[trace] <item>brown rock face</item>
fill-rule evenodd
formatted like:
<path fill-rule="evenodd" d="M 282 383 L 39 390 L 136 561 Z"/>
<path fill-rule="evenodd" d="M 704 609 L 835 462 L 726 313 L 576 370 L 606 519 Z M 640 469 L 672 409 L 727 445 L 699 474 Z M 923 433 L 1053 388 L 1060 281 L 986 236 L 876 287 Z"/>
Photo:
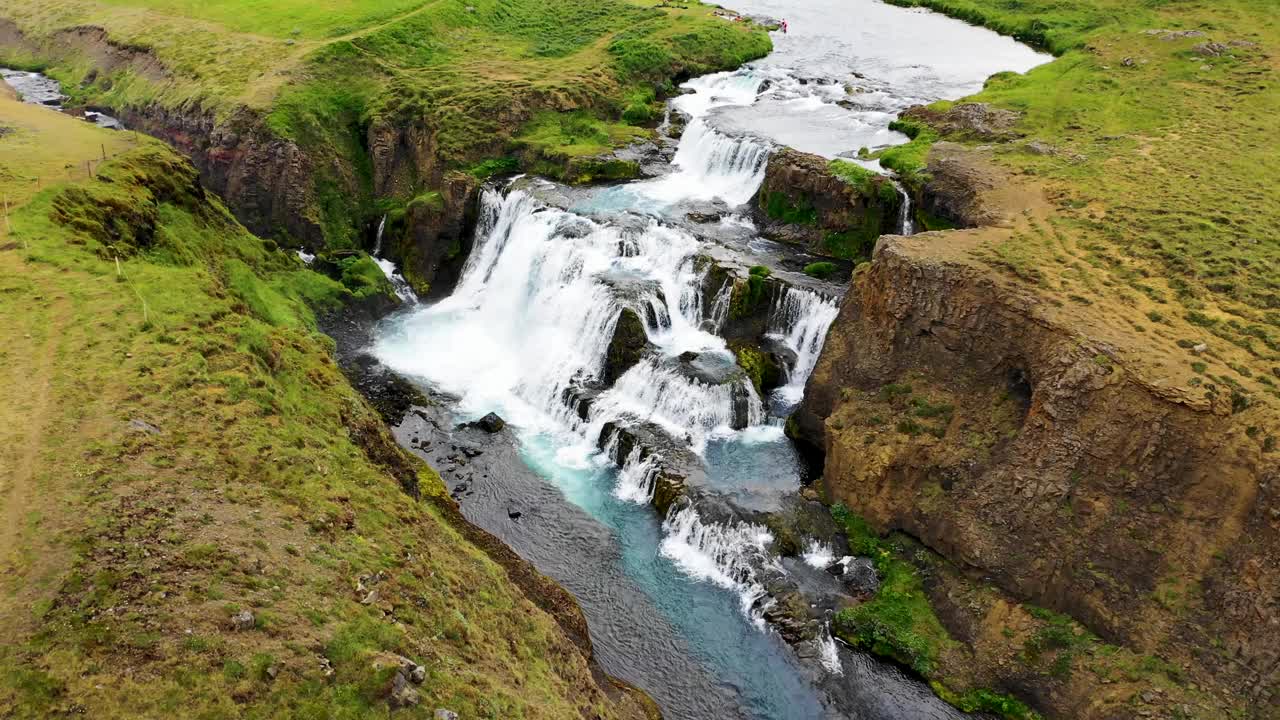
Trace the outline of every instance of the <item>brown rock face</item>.
<path fill-rule="evenodd" d="M 868 255 L 877 237 L 885 232 L 898 232 L 901 228 L 901 197 L 888 177 L 876 177 L 860 187 L 845 181 L 831 171 L 828 159 L 785 148 L 771 156 L 757 199 L 758 220 L 765 235 L 776 240 L 802 246 L 810 253 L 847 259 Z"/>
<path fill-rule="evenodd" d="M 798 434 L 826 451 L 825 486 L 831 501 L 844 502 L 881 530 L 900 529 L 918 538 L 975 577 L 987 578 L 1019 599 L 1071 615 L 1105 639 L 1181 664 L 1200 685 L 1247 693 L 1250 703 L 1269 703 L 1280 665 L 1280 515 L 1277 511 L 1278 460 L 1251 437 L 1270 409 L 1250 408 L 1233 415 L 1228 398 L 1207 399 L 1149 381 L 1122 365 L 1113 349 L 1047 320 L 1031 291 L 1008 289 L 974 266 L 929 258 L 928 244 L 948 242 L 948 234 L 882 239 L 870 268 L 858 274 L 835 322 L 796 418 Z"/>

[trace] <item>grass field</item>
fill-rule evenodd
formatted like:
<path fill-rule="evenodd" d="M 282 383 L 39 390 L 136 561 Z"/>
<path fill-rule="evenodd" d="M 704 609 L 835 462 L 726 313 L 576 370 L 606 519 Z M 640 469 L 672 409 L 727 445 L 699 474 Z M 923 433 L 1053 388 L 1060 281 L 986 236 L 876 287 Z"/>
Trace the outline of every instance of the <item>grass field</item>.
<path fill-rule="evenodd" d="M 1237 405 L 1280 396 L 1280 221 L 1280 163 L 1275 162 L 1275 138 L 1280 131 L 1280 16 L 1266 0 L 1230 0 L 1212 3 L 1134 3 L 1099 0 L 1069 4 L 1038 0 L 1012 4 L 990 0 L 893 0 L 899 4 L 927 6 L 1028 39 L 1058 53 L 1061 57 L 1024 75 L 997 75 L 974 99 L 1022 112 L 1018 128 L 1025 140 L 995 145 L 993 159 L 1026 185 L 1040 187 L 1052 208 L 1005 240 L 977 251 L 985 263 L 1057 298 L 1066 313 L 1085 317 L 1114 337 L 1156 359 L 1157 373 L 1205 392 L 1238 396 Z M 918 171 L 937 133 L 927 128 L 913 145 L 897 150 L 885 162 Z M 1192 357 L 1190 347 L 1207 342 L 1207 357 Z"/>
<path fill-rule="evenodd" d="M 415 480 L 426 497 L 443 491 L 435 472 L 400 455 L 381 420 L 347 383 L 331 357 L 331 343 L 316 331 L 313 312 L 351 296 L 343 285 L 303 268 L 298 259 L 243 230 L 214 198 L 198 189 L 191 166 L 157 141 L 104 131 L 65 115 L 0 96 L 0 191 L 9 203 L 0 225 L 0 382 L 0 597 L 0 717 L 43 718 L 81 713 L 95 718 L 385 717 L 394 652 L 426 666 L 421 707 L 401 711 L 403 717 L 429 717 L 438 706 L 471 718 L 555 718 L 614 715 L 577 650 L 550 616 L 533 605 L 494 561 L 462 537 L 441 506 L 411 499 L 397 481 Z M 255 614 L 252 629 L 232 630 L 229 620 L 244 609 Z"/>
<path fill-rule="evenodd" d="M 605 151 L 650 133 L 635 127 L 660 116 L 660 94 L 673 91 L 672 78 L 733 67 L 770 51 L 770 42 L 763 28 L 717 18 L 714 7 L 693 3 L 678 7 L 649 0 L 385 0 L 373 3 L 231 0 L 198 3 L 188 0 L 15 0 L 0 9 L 0 24 L 9 19 L 24 35 L 24 42 L 0 47 L 0 64 L 43 69 L 62 82 L 73 102 L 189 115 L 211 114 L 222 123 L 247 108 L 276 136 L 295 142 L 316 162 L 312 215 L 321 218 L 328 245 L 349 247 L 376 205 L 368 145 L 372 128 L 414 129 L 416 176 L 397 179 L 394 191 L 403 201 L 434 188 L 443 173 L 511 156 L 522 147 L 534 147 L 539 157 L 565 157 Z M 547 116 L 560 113 L 602 129 L 598 137 L 573 137 Z M 86 26 L 104 27 L 112 49 L 76 29 Z M 123 47 L 131 56 L 99 71 Z"/>

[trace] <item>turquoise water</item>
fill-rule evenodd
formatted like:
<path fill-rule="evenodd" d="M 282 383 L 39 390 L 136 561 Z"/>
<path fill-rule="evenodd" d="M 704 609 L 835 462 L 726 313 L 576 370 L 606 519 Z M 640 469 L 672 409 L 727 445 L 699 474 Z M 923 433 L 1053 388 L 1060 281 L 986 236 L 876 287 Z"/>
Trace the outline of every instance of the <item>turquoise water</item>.
<path fill-rule="evenodd" d="M 555 457 L 560 446 L 544 436 L 524 442 L 522 455 L 530 467 L 560 490 L 565 498 L 609 529 L 620 551 L 621 569 L 676 632 L 686 640 L 690 654 L 740 707 L 719 709 L 724 713 L 706 717 L 731 717 L 801 719 L 825 717 L 819 697 L 778 635 L 764 631 L 741 611 L 737 592 L 690 578 L 659 552 L 663 539 L 660 522 L 650 508 L 619 500 L 612 495 L 616 473 L 608 467 L 567 468 Z M 645 685 L 672 718 L 679 718 L 678 708 L 669 707 L 670 698 L 663 698 L 664 688 Z M 598 645 L 609 641 L 592 633 Z"/>

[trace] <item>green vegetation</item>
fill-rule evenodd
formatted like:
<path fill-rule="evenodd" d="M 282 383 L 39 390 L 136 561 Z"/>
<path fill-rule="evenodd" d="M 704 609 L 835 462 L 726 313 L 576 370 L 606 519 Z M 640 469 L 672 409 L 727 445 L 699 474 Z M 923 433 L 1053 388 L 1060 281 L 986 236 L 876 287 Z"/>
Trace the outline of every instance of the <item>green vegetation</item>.
<path fill-rule="evenodd" d="M 836 273 L 839 268 L 836 264 L 828 261 L 819 261 L 807 265 L 803 268 L 803 272 L 808 275 L 820 279 L 827 279 Z"/>
<path fill-rule="evenodd" d="M 0 187 L 14 208 L 0 228 L 0 288 L 7 320 L 0 332 L 0 364 L 9 387 L 28 386 L 30 393 L 0 393 L 0 468 L 7 514 L 0 540 L 0 716 L 39 719 L 75 710 L 96 717 L 385 717 L 390 653 L 406 655 L 428 668 L 420 692 L 433 703 L 469 717 L 615 716 L 614 705 L 596 688 L 582 655 L 551 617 L 514 586 L 506 570 L 468 540 L 435 472 L 399 451 L 380 418 L 348 384 L 331 357 L 331 342 L 315 330 L 315 314 L 352 299 L 352 291 L 243 229 L 197 181 L 194 169 L 159 143 L 104 131 L 66 116 L 0 99 L 0 113 L 14 130 L 0 137 Z M 30 178 L 60 176 L 105 152 L 113 157 L 76 182 L 35 184 Z M 343 275 L 367 281 L 368 258 L 353 256 Z M 251 611 L 251 625 L 232 630 L 231 618 Z"/>
<path fill-rule="evenodd" d="M 1084 317 L 1128 312 L 1136 303 L 1172 322 L 1144 329 L 1143 347 L 1166 346 L 1178 337 L 1177 316 L 1204 327 L 1228 345 L 1234 364 L 1252 369 L 1253 378 L 1238 374 L 1242 395 L 1280 397 L 1280 390 L 1259 381 L 1280 358 L 1280 287 L 1276 282 L 1280 245 L 1264 240 L 1280 222 L 1280 196 L 1267 190 L 1280 184 L 1280 166 L 1265 159 L 1265 140 L 1280 132 L 1273 56 L 1280 39 L 1273 3 L 1263 0 L 1226 0 L 1216 3 L 1024 0 L 892 0 L 899 5 L 928 7 L 1013 35 L 1052 51 L 1059 58 L 1024 74 L 1000 73 L 970 100 L 1021 113 L 1015 129 L 1026 139 L 999 143 L 991 156 L 997 164 L 1042 186 L 1053 214 L 1030 234 L 1016 239 L 1023 266 L 1037 268 L 1038 285 L 1068 301 L 1095 308 Z M 937 130 L 901 120 L 894 127 L 914 138 L 911 143 L 881 152 L 881 163 L 917 184 L 930 146 L 940 138 Z M 1002 258 L 986 253 L 986 263 L 1007 268 Z M 944 138 L 974 145 L 963 137 Z M 929 230 L 942 226 L 924 219 Z"/>
<path fill-rule="evenodd" d="M 917 121 L 910 119 L 898 119 L 890 123 L 890 129 L 903 133 L 911 139 L 907 143 L 890 147 L 875 153 L 875 157 L 880 161 L 881 165 L 894 171 L 908 187 L 917 189 L 921 187 L 927 179 L 925 173 L 926 159 L 929 148 L 939 137 L 936 131 Z M 935 103 L 931 108 L 938 108 L 941 104 Z"/>
<path fill-rule="evenodd" d="M 926 598 L 914 566 L 895 557 L 895 548 L 876 534 L 865 521 L 853 514 L 843 504 L 832 507 L 832 514 L 846 529 L 852 553 L 872 558 L 881 579 L 881 587 L 871 600 L 837 614 L 833 627 L 835 633 L 850 644 L 898 661 L 926 678 L 934 672 L 942 645 L 952 642 Z"/>
<path fill-rule="evenodd" d="M 941 655 L 958 644 L 941 624 L 924 591 L 919 571 L 913 563 L 903 558 L 908 548 L 893 539 L 882 539 L 868 523 L 840 503 L 832 507 L 832 515 L 846 531 L 852 553 L 871 558 L 882 583 L 874 597 L 857 606 L 838 612 L 833 625 L 833 633 L 850 644 L 899 662 L 931 681 L 931 685 L 941 698 L 967 712 L 990 712 L 1009 720 L 1032 720 L 1040 717 L 1019 700 L 984 688 L 971 688 L 963 692 L 954 691 L 948 685 L 939 665 Z"/>
<path fill-rule="evenodd" d="M 760 196 L 760 204 L 770 218 L 789 224 L 808 225 L 816 225 L 818 220 L 817 211 L 812 205 L 805 200 L 794 201 L 783 192 L 763 192 Z"/>
<path fill-rule="evenodd" d="M 771 274 L 771 270 L 763 266 L 754 266 L 749 269 L 748 279 L 744 282 L 735 280 L 730 297 L 729 317 L 735 319 L 747 317 L 757 310 L 762 302 L 766 300 L 766 280 Z"/>
<path fill-rule="evenodd" d="M 883 175 L 867 169 L 850 161 L 836 159 L 831 161 L 828 166 L 832 173 L 850 185 L 856 188 L 860 195 L 869 199 L 892 205 L 898 202 L 898 193 L 892 182 Z"/>
<path fill-rule="evenodd" d="M 779 384 L 781 377 L 780 369 L 770 356 L 759 349 L 751 346 L 743 346 L 735 349 L 735 354 L 739 365 L 751 380 L 758 393 L 762 395 Z"/>
<path fill-rule="evenodd" d="M 463 170 L 483 177 L 510 169 L 508 164 L 483 166 L 495 158 L 516 157 L 524 169 L 559 168 L 561 176 L 579 181 L 630 177 L 636 170 L 618 161 L 570 169 L 569 159 L 601 154 L 651 134 L 640 127 L 653 121 L 662 93 L 672 92 L 676 77 L 730 68 L 769 52 L 770 40 L 762 27 L 717 18 L 712 7 L 694 3 L 679 8 L 648 0 L 385 0 L 333 3 L 161 0 L 16 0 L 4 10 L 33 41 L 28 47 L 0 48 L 0 63 L 44 64 L 79 103 L 192 114 L 204 112 L 242 132 L 262 117 L 266 133 L 296 141 L 313 168 L 307 212 L 322 228 L 329 248 L 355 248 L 361 227 L 376 213 L 371 135 L 417 146 L 419 165 L 395 182 L 399 192 L 420 193 L 445 170 Z M 93 52 L 51 55 L 39 41 L 63 29 L 88 25 L 103 27 L 114 41 L 140 54 L 136 62 L 101 71 L 93 67 Z"/>

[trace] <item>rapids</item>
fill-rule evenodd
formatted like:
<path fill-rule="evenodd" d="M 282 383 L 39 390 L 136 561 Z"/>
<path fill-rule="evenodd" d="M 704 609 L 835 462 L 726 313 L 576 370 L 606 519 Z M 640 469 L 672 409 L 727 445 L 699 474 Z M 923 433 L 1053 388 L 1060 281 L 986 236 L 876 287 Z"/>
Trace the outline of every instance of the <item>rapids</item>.
<path fill-rule="evenodd" d="M 774 33 L 775 53 L 736 71 L 695 78 L 668 105 L 687 122 L 668 169 L 657 177 L 578 193 L 570 204 L 547 203 L 529 180 L 484 189 L 475 241 L 454 293 L 432 304 L 413 304 L 381 325 L 371 351 L 384 364 L 443 400 L 445 418 L 415 419 L 397 431 L 408 445 L 433 436 L 437 445 L 462 442 L 476 432 L 459 424 L 495 411 L 511 424 L 515 446 L 486 450 L 466 474 L 447 474 L 468 518 L 494 533 L 573 593 L 583 607 L 604 670 L 646 689 L 670 718 L 959 718 L 922 684 L 833 640 L 827 621 L 815 640 L 789 648 L 765 619 L 773 603 L 768 584 L 784 576 L 803 588 L 833 583 L 823 569 L 839 558 L 833 546 L 811 540 L 798 560 L 778 558 L 773 535 L 750 514 L 779 508 L 805 481 L 802 464 L 781 426 L 799 402 L 838 309 L 838 297 L 811 286 L 788 285 L 772 300 L 765 339 L 782 350 L 784 381 L 769 397 L 760 397 L 721 335 L 729 318 L 729 283 L 713 288 L 698 258 L 710 249 L 747 258 L 766 245 L 738 209 L 757 192 L 772 148 L 783 144 L 832 157 L 906 140 L 887 126 L 908 105 L 971 93 L 995 70 L 1024 70 L 1046 59 L 1007 38 L 929 13 L 896 8 L 871 0 L 745 0 L 736 9 L 789 20 L 790 34 Z M 664 519 L 650 508 L 660 456 L 634 449 L 621 457 L 615 427 L 641 424 L 668 437 L 699 463 L 698 502 L 678 502 Z M 644 319 L 647 353 L 608 387 L 603 382 L 608 345 L 624 308 Z M 725 211 L 720 222 L 705 232 L 682 221 L 687 208 L 710 205 Z M 433 450 L 424 455 L 439 464 L 448 451 Z M 392 280 L 398 276 L 390 262 L 379 261 Z"/>

